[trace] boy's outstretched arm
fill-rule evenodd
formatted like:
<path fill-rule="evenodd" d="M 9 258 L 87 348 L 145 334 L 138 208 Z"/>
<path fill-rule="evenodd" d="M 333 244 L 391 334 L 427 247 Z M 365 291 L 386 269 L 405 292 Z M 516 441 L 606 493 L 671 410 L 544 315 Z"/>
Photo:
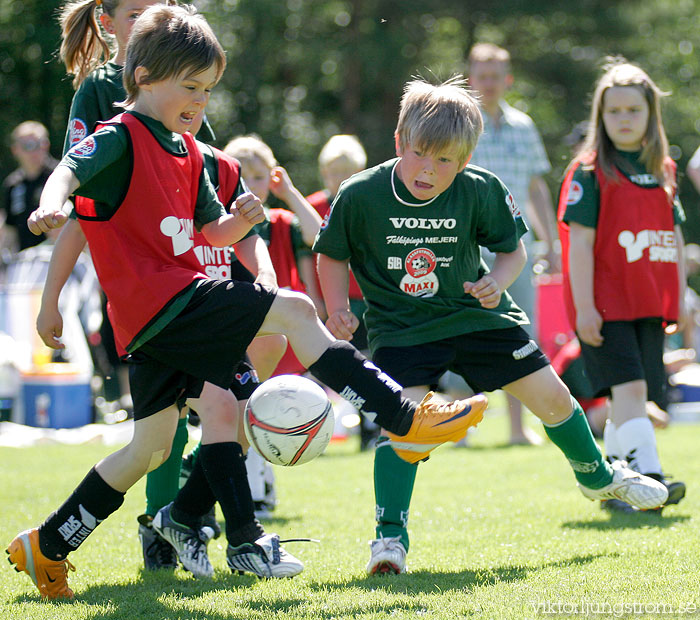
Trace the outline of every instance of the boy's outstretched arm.
<path fill-rule="evenodd" d="M 285 202 L 290 209 L 296 214 L 299 221 L 303 241 L 310 247 L 311 247 L 320 228 L 322 220 L 318 213 L 303 196 L 294 185 L 286 170 L 282 166 L 277 166 L 271 170 L 270 185 L 270 191 L 278 198 Z"/>
<path fill-rule="evenodd" d="M 483 308 L 494 308 L 498 306 L 503 292 L 516 280 L 526 263 L 527 256 L 523 241 L 519 240 L 517 249 L 510 253 L 498 252 L 494 253 L 496 257 L 491 271 L 476 282 L 464 282 L 464 291 L 479 300 Z"/>
<path fill-rule="evenodd" d="M 220 217 L 203 225 L 201 231 L 208 243 L 216 247 L 226 247 L 239 241 L 249 232 L 253 225 L 263 222 L 266 217 L 260 200 L 249 191 L 237 197 L 228 214 Z"/>
<path fill-rule="evenodd" d="M 326 326 L 336 338 L 350 341 L 354 332 L 359 325 L 359 321 L 350 310 L 350 304 L 348 295 L 349 279 L 349 270 L 348 261 L 339 261 L 319 253 L 318 260 L 318 267 L 319 278 L 328 316 Z"/>
<path fill-rule="evenodd" d="M 569 276 L 574 304 L 576 311 L 576 331 L 581 341 L 592 346 L 599 346 L 604 342 L 600 331 L 603 323 L 602 317 L 595 306 L 594 293 L 594 253 L 593 249 L 596 236 L 596 228 L 584 226 L 575 222 L 571 222 L 569 234 L 570 245 L 569 252 Z"/>
<path fill-rule="evenodd" d="M 272 286 L 277 286 L 277 278 L 267 246 L 264 241 L 259 235 L 255 234 L 247 237 L 235 244 L 234 248 L 236 255 L 245 268 L 249 270 L 256 278 L 256 282 Z"/>
<path fill-rule="evenodd" d="M 30 216 L 27 222 L 29 230 L 37 236 L 52 229 L 58 228 L 64 225 L 68 217 L 63 208 L 69 198 L 80 185 L 76 176 L 70 168 L 59 164 L 48 178 L 42 191 L 39 206 Z"/>
<path fill-rule="evenodd" d="M 43 341 L 48 347 L 61 350 L 65 346 L 59 340 L 62 335 L 63 323 L 58 307 L 59 296 L 73 269 L 81 252 L 87 242 L 77 220 L 69 220 L 59 235 L 54 246 L 41 299 L 41 305 L 36 324 L 37 331 Z"/>

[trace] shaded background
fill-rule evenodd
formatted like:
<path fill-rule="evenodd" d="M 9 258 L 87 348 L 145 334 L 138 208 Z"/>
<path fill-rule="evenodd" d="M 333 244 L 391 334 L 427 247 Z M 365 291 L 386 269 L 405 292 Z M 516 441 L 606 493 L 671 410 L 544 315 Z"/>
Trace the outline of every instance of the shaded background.
<path fill-rule="evenodd" d="M 699 56 L 700 42 L 700 0 L 560 0 L 498 1 L 488 6 L 481 0 L 285 0 L 197 0 L 193 3 L 207 16 L 228 54 L 228 67 L 220 85 L 215 89 L 208 111 L 220 148 L 237 133 L 257 132 L 270 145 L 301 191 L 307 194 L 321 187 L 315 158 L 327 137 L 338 132 L 358 134 L 367 149 L 370 166 L 393 156 L 393 131 L 403 84 L 414 75 L 445 77 L 464 70 L 464 59 L 474 41 L 490 41 L 506 47 L 512 54 L 515 85 L 506 99 L 533 117 L 544 139 L 554 170 L 546 179 L 555 194 L 570 152 L 563 139 L 575 123 L 587 117 L 591 92 L 605 55 L 618 53 L 641 65 L 662 89 L 671 93 L 663 105 L 665 125 L 680 172 L 700 142 Z M 0 174 L 5 177 L 14 167 L 7 145 L 11 129 L 22 120 L 36 119 L 50 127 L 53 154 L 59 157 L 72 93 L 71 85 L 57 56 L 60 34 L 56 16 L 59 0 L 0 0 L 0 137 Z M 700 241 L 699 196 L 681 173 L 681 196 L 688 215 L 685 231 L 688 240 Z"/>

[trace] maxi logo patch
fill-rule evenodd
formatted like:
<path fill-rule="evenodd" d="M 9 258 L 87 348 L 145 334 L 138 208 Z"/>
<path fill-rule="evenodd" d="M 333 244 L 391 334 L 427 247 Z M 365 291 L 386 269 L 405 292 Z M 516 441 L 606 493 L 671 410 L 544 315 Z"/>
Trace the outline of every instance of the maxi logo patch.
<path fill-rule="evenodd" d="M 93 136 L 88 136 L 75 146 L 70 151 L 73 156 L 81 158 L 86 158 L 92 156 L 96 152 L 97 148 L 97 144 Z"/>
<path fill-rule="evenodd" d="M 583 196 L 583 188 L 580 182 L 572 180 L 568 193 L 567 198 L 567 205 L 571 205 L 576 204 L 580 201 Z"/>
<path fill-rule="evenodd" d="M 404 263 L 407 274 L 402 279 L 400 283 L 400 287 L 403 292 L 416 297 L 431 297 L 435 295 L 439 288 L 439 281 L 434 272 L 437 262 L 435 254 L 429 248 L 417 248 L 407 255 Z"/>
<path fill-rule="evenodd" d="M 69 139 L 70 147 L 74 146 L 86 138 L 88 134 L 86 122 L 81 119 L 76 117 L 71 120 L 69 124 Z"/>
<path fill-rule="evenodd" d="M 521 215 L 520 209 L 518 205 L 517 205 L 513 196 L 510 192 L 508 192 L 505 199 L 506 203 L 510 210 L 514 218 L 520 217 Z"/>

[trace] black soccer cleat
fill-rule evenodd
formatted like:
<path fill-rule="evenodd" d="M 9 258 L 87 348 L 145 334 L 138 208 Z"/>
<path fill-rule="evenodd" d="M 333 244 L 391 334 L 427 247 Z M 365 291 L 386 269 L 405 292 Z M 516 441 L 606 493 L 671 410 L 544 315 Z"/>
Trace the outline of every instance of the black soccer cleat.
<path fill-rule="evenodd" d="M 163 538 L 153 529 L 152 525 L 153 517 L 147 514 L 143 514 L 138 517 L 139 527 L 139 538 L 141 542 L 144 564 L 146 570 L 175 569 L 178 564 L 178 558 L 175 550 L 170 543 Z"/>

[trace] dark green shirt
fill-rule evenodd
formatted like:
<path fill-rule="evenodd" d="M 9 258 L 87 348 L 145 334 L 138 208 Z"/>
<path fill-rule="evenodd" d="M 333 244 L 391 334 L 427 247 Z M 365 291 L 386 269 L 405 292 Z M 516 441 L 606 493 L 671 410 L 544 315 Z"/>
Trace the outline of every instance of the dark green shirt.
<path fill-rule="evenodd" d="M 398 161 L 394 159 L 359 173 L 343 183 L 313 247 L 314 251 L 341 261 L 348 259 L 368 305 L 365 317 L 372 352 L 383 346 L 413 346 L 475 331 L 513 327 L 528 322 L 527 317 L 505 292 L 497 309 L 483 308 L 475 298 L 464 293 L 463 282 L 479 280 L 487 270 L 480 258 L 480 245 L 496 252 L 510 253 L 516 250 L 520 238 L 527 230 L 509 191 L 494 174 L 474 166 L 468 166 L 458 174 L 450 187 L 431 201 L 419 205 L 393 171 Z"/>

